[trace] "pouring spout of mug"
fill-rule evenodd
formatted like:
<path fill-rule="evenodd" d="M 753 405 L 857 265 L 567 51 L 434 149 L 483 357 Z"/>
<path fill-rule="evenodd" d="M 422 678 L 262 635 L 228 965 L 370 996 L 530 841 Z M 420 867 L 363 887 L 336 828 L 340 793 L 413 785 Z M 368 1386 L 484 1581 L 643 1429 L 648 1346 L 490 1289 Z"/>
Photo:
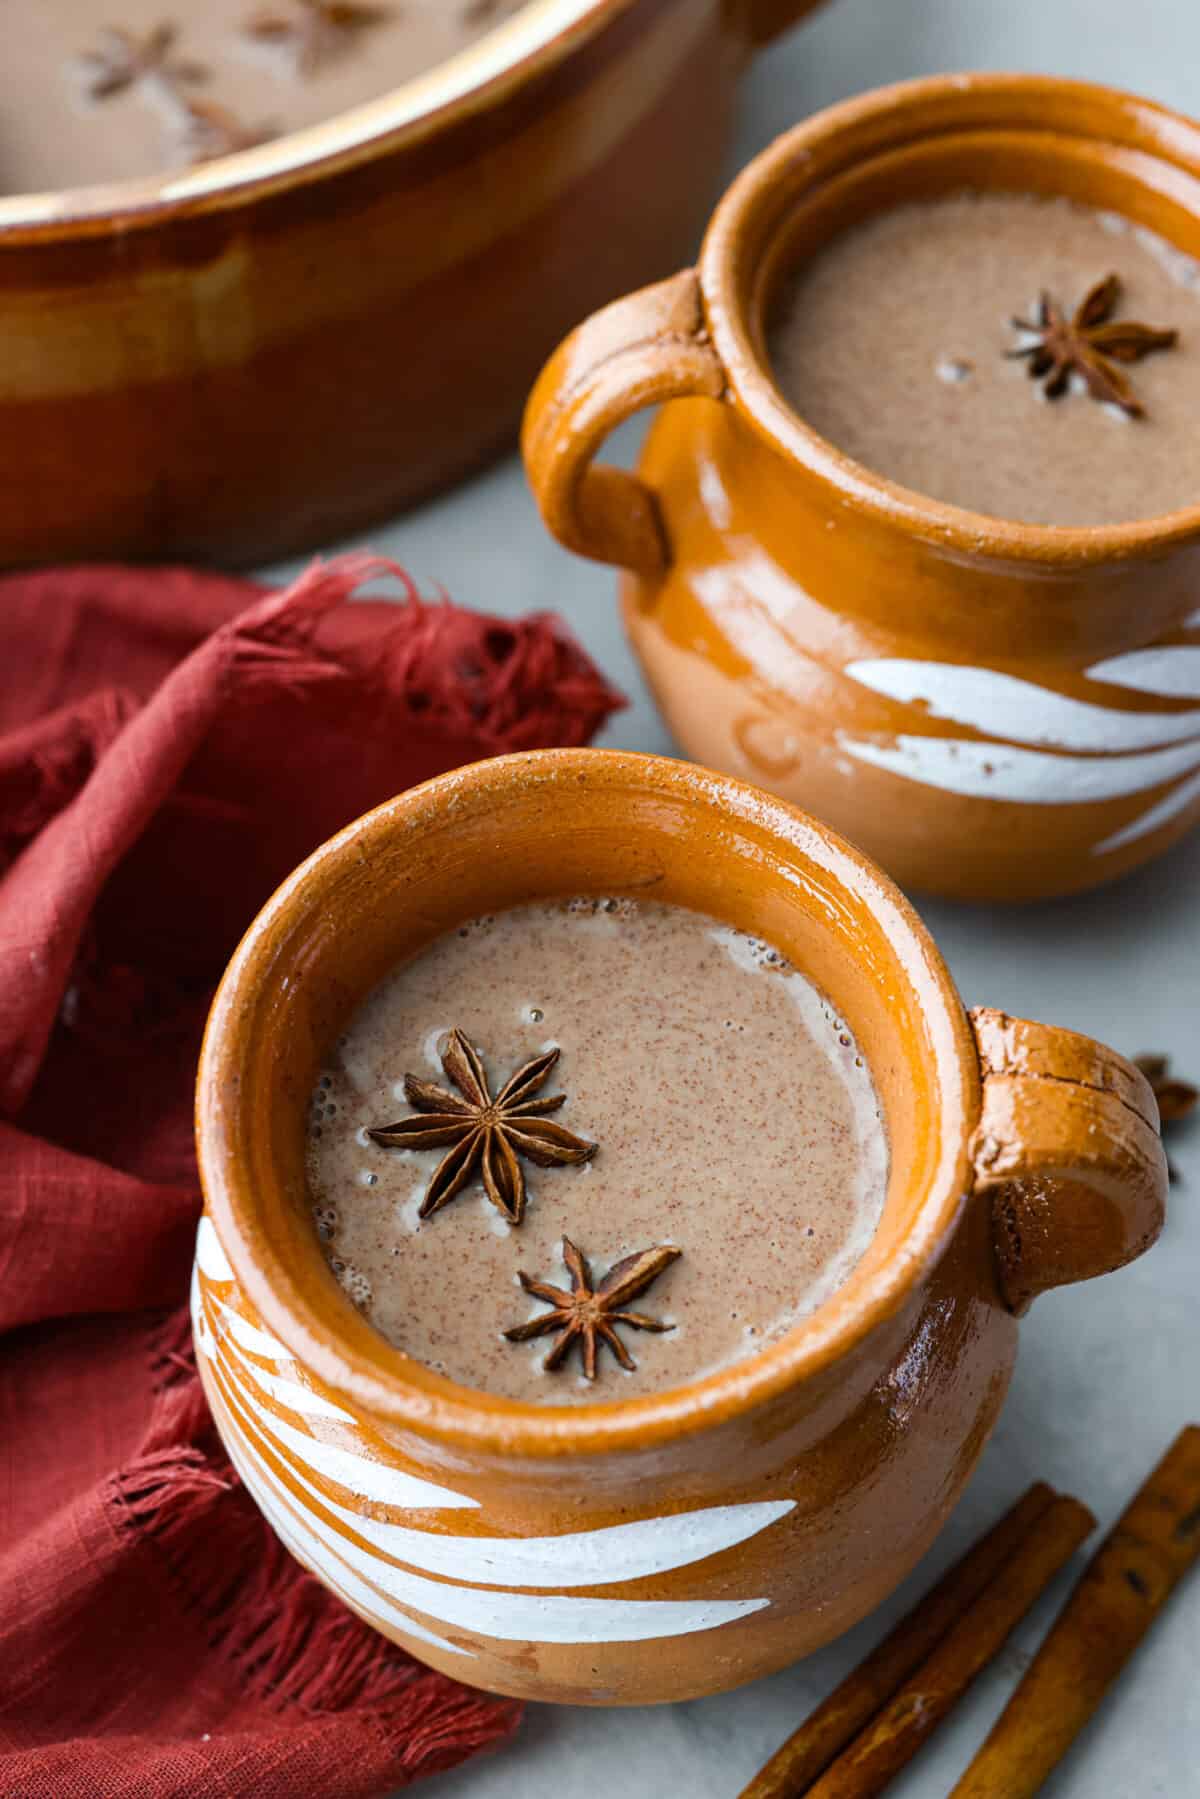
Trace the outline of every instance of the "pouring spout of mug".
<path fill-rule="evenodd" d="M 1117 1269 L 1151 1247 L 1163 1227 L 1168 1176 L 1153 1092 L 1140 1072 L 1116 1053 L 1080 1034 L 1013 1018 L 1000 1011 L 980 1007 L 971 1013 L 982 1073 L 982 1110 L 971 1148 L 976 1190 L 989 1197 L 998 1282 L 1004 1302 L 1014 1313 L 1023 1313 L 1041 1292 Z"/>

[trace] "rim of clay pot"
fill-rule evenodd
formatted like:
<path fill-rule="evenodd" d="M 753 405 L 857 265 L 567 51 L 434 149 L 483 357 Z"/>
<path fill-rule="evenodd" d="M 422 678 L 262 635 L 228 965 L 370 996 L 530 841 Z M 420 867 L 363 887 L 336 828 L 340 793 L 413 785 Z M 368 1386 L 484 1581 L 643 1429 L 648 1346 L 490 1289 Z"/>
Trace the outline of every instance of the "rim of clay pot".
<path fill-rule="evenodd" d="M 128 227 L 156 222 L 166 211 L 215 209 L 243 200 L 249 192 L 289 186 L 298 176 L 316 175 L 375 156 L 385 138 L 393 146 L 427 136 L 453 113 L 482 110 L 544 68 L 562 59 L 611 16 L 630 8 L 637 0 L 526 0 L 525 6 L 458 54 L 419 74 L 380 97 L 271 142 L 192 168 L 118 182 L 0 198 L 0 237 L 11 229 L 68 227 L 84 221 Z"/>
<path fill-rule="evenodd" d="M 207 1207 L 238 1283 L 265 1323 L 306 1370 L 378 1422 L 412 1429 L 423 1437 L 523 1457 L 639 1450 L 702 1430 L 771 1399 L 843 1358 L 902 1306 L 943 1251 L 970 1188 L 967 1146 L 979 1106 L 978 1064 L 968 1020 L 945 963 L 916 912 L 883 872 L 833 831 L 786 803 L 732 777 L 672 759 L 615 751 L 572 749 L 520 753 L 466 766 L 409 790 L 346 827 L 314 852 L 280 887 L 254 921 L 231 961 L 214 1000 L 200 1061 L 196 1113 L 198 1154 Z M 446 823 L 448 807 L 461 819 L 465 805 L 486 806 L 489 818 L 505 792 L 527 792 L 533 782 L 547 804 L 587 783 L 699 808 L 729 827 L 770 838 L 784 856 L 815 863 L 864 903 L 918 990 L 926 1032 L 923 1054 L 947 1124 L 937 1143 L 935 1168 L 902 1241 L 873 1272 L 861 1264 L 826 1301 L 771 1347 L 689 1384 L 631 1400 L 582 1405 L 531 1405 L 460 1385 L 415 1363 L 353 1310 L 331 1281 L 312 1279 L 322 1256 L 314 1233 L 301 1265 L 271 1236 L 271 1206 L 289 1206 L 282 1182 L 263 1206 L 263 1170 L 247 1168 L 239 1152 L 236 1095 L 258 1092 L 255 1068 L 269 1065 L 270 1009 L 303 960 L 303 924 L 313 919 L 328 940 L 330 894 L 340 876 L 369 866 L 373 845 Z"/>
<path fill-rule="evenodd" d="M 709 330 L 738 401 L 758 432 L 831 490 L 881 525 L 930 541 L 969 560 L 992 559 L 1041 563 L 1058 571 L 1159 552 L 1200 534 L 1200 504 L 1142 520 L 1091 527 L 1044 526 L 997 518 L 926 497 L 868 469 L 824 438 L 787 404 L 777 387 L 745 296 L 772 237 L 805 187 L 818 191 L 822 178 L 864 167 L 874 159 L 957 134 L 1022 131 L 1111 148 L 1126 157 L 1120 173 L 1130 180 L 1131 151 L 1171 172 L 1177 189 L 1200 182 L 1200 124 L 1155 102 L 1101 84 L 1035 75 L 962 73 L 899 82 L 833 106 L 780 137 L 735 179 L 715 210 L 699 258 L 699 275 Z M 1199 184 L 1190 203 L 1200 219 Z M 1148 172 L 1135 178 L 1148 186 Z"/>

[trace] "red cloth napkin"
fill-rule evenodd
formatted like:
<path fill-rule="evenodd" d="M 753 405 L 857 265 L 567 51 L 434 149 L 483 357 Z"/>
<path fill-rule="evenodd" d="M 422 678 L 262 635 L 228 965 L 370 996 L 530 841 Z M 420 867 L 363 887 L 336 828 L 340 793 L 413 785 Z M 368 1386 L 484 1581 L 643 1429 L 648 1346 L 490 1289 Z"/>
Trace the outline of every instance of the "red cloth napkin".
<path fill-rule="evenodd" d="M 199 1198 L 191 1137 L 191 1092 L 199 1035 L 211 991 L 242 930 L 279 880 L 324 837 L 362 811 L 436 771 L 507 749 L 585 742 L 621 700 L 552 617 L 508 623 L 421 601 L 399 570 L 361 556 L 312 569 L 285 595 L 193 572 L 87 568 L 0 579 L 0 1508 L 0 1793 L 25 1798 L 359 1799 L 453 1764 L 514 1730 L 520 1710 L 426 1669 L 359 1623 L 279 1548 L 222 1457 L 197 1383 L 184 1307 Z M 405 603 L 345 605 L 356 585 L 381 572 L 401 581 Z"/>

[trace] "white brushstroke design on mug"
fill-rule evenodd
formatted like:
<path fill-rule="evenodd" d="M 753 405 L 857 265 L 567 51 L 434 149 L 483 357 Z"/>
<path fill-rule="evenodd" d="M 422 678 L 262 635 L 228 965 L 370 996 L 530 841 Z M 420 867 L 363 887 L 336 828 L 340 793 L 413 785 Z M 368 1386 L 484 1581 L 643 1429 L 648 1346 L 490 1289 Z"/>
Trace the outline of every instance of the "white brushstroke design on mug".
<path fill-rule="evenodd" d="M 330 1579 L 352 1603 L 445 1650 L 465 1652 L 408 1619 L 406 1607 L 450 1625 L 500 1639 L 562 1643 L 654 1640 L 715 1628 L 768 1606 L 767 1598 L 703 1601 L 604 1599 L 504 1591 L 500 1584 L 555 1588 L 608 1586 L 671 1572 L 743 1543 L 794 1509 L 794 1500 L 749 1502 L 548 1537 L 492 1538 L 450 1536 L 362 1515 L 353 1502 L 382 1503 L 400 1510 L 476 1507 L 477 1501 L 303 1432 L 271 1409 L 270 1400 L 299 1416 L 329 1418 L 355 1426 L 352 1416 L 326 1397 L 276 1371 L 283 1361 L 302 1374 L 279 1339 L 243 1317 L 228 1297 L 210 1296 L 219 1332 L 209 1324 L 202 1282 L 192 1283 L 196 1345 L 213 1370 L 227 1434 L 244 1481 L 269 1521 L 300 1559 L 324 1574 L 331 1560 Z M 197 1269 L 208 1279 L 231 1283 L 234 1275 L 206 1216 L 198 1236 Z M 346 1504 L 315 1485 L 308 1475 L 317 1475 L 343 1489 Z M 300 1493 L 288 1489 L 266 1458 L 283 1468 Z M 444 1578 L 430 1581 L 397 1565 L 401 1562 Z M 447 1577 L 494 1590 L 447 1584 Z M 242 1353 L 272 1361 L 271 1371 Z"/>

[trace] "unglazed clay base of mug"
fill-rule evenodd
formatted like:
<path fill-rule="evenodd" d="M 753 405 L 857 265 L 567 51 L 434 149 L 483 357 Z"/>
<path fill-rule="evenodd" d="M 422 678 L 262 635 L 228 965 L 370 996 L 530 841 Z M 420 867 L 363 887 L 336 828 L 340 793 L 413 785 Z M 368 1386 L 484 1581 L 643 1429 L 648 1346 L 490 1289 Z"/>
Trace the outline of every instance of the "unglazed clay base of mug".
<path fill-rule="evenodd" d="M 0 70 L 0 194 L 34 192 L 142 176 L 241 145 L 211 136 L 189 119 L 189 102 L 219 107 L 231 132 L 274 137 L 312 125 L 377 96 L 457 53 L 519 7 L 521 0 L 389 0 L 353 9 L 320 0 L 214 0 L 173 8 L 158 0 L 39 0 L 38 6 L 11 5 L 4 13 L 4 55 Z M 170 42 L 155 46 L 155 34 L 165 25 L 174 33 Z"/>
<path fill-rule="evenodd" d="M 802 263 L 777 297 L 769 327 L 770 356 L 782 393 L 809 425 L 861 464 L 921 494 L 994 517 L 1058 526 L 1103 525 L 1166 514 L 1200 499 L 1196 420 L 1200 415 L 1200 263 L 1119 216 L 1032 194 L 968 193 L 902 205 L 850 228 Z M 1040 294 L 1047 293 L 1070 318 L 1085 295 L 1113 271 L 1119 274 L 1120 295 L 1112 317 L 1177 330 L 1180 342 L 1123 369 L 1146 413 L 1140 420 L 1090 400 L 1077 377 L 1059 399 L 1048 402 L 1012 350 L 1029 339 L 1011 325 L 1014 315 L 1035 322 Z"/>
<path fill-rule="evenodd" d="M 644 902 L 582 898 L 564 904 L 524 907 L 462 927 L 395 972 L 365 1001 L 327 1060 L 310 1111 L 309 1171 L 315 1218 L 334 1272 L 374 1325 L 406 1352 L 460 1383 L 536 1404 L 624 1399 L 690 1382 L 777 1341 L 836 1288 L 859 1260 L 878 1223 L 887 1183 L 887 1144 L 873 1082 L 849 1030 L 810 982 L 761 942 L 691 911 Z M 522 1224 L 511 1226 L 488 1201 L 478 1174 L 448 1206 L 421 1221 L 418 1208 L 446 1148 L 412 1152 L 374 1144 L 367 1131 L 414 1113 L 403 1096 L 405 1072 L 454 1091 L 442 1070 L 438 1045 L 455 1025 L 481 1051 L 494 1095 L 513 1071 L 554 1046 L 561 1057 L 539 1095 L 568 1095 L 553 1119 L 600 1147 L 592 1160 L 571 1168 L 526 1168 L 529 1199 Z M 561 1289 L 570 1286 L 559 1255 L 564 1234 L 585 1253 L 597 1278 L 624 1256 L 664 1244 L 683 1252 L 630 1307 L 672 1324 L 665 1334 L 622 1331 L 637 1371 L 625 1371 L 602 1346 L 595 1381 L 584 1378 L 577 1349 L 551 1374 L 542 1367 L 556 1337 L 514 1346 L 502 1332 L 549 1310 L 520 1290 L 518 1269 Z"/>

